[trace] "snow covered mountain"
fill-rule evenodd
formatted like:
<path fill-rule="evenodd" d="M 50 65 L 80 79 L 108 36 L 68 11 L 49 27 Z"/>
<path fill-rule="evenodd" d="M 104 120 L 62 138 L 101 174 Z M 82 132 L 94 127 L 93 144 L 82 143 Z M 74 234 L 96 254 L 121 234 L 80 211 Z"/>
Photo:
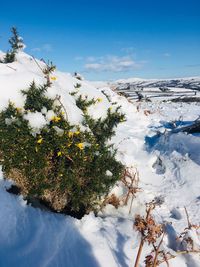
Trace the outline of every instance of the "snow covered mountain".
<path fill-rule="evenodd" d="M 130 197 L 125 205 L 120 205 L 117 210 L 112 204 L 108 204 L 96 217 L 91 213 L 78 220 L 71 217 L 53 213 L 34 208 L 26 203 L 20 195 L 12 195 L 5 190 L 10 186 L 11 181 L 4 181 L 2 171 L 0 175 L 0 267 L 7 267 L 67 267 L 128 267 L 134 265 L 141 237 L 133 226 L 135 215 L 145 216 L 146 204 L 155 199 L 160 200 L 160 205 L 152 212 L 156 222 L 165 224 L 165 232 L 161 249 L 168 255 L 172 255 L 168 264 L 173 267 L 200 267 L 199 253 L 200 245 L 199 237 L 197 233 L 200 215 L 200 185 L 199 181 L 200 165 L 200 133 L 190 134 L 181 131 L 182 127 L 190 125 L 200 116 L 200 107 L 198 103 L 178 103 L 142 102 L 132 103 L 112 89 L 113 84 L 102 83 L 91 83 L 83 80 L 81 81 L 68 73 L 64 73 L 56 70 L 52 78 L 52 86 L 47 92 L 48 96 L 53 97 L 59 95 L 68 115 L 70 122 L 82 125 L 82 111 L 76 106 L 74 98 L 70 95 L 77 83 L 81 84 L 80 93 L 90 98 L 99 97 L 103 100 L 89 109 L 89 113 L 95 118 L 103 117 L 110 106 L 109 99 L 121 106 L 128 120 L 117 127 L 116 134 L 111 141 L 118 150 L 117 158 L 131 170 L 139 175 L 139 189 L 134 198 Z M 9 64 L 0 64 L 0 111 L 4 108 L 10 99 L 19 108 L 24 101 L 19 91 L 27 88 L 33 80 L 40 85 L 45 81 L 40 67 L 44 67 L 44 62 L 35 59 L 21 51 L 17 56 L 17 61 Z M 200 78 L 192 78 L 190 79 L 166 80 L 121 80 L 114 83 L 115 86 L 127 86 L 131 84 L 138 87 L 158 87 L 162 86 L 184 88 L 191 87 L 198 90 L 200 83 Z M 187 233 L 184 240 L 190 240 L 194 253 L 178 253 L 182 249 L 188 250 L 187 241 L 181 242 L 180 236 L 188 225 L 188 220 L 197 227 L 191 227 Z M 127 191 L 123 184 L 119 181 L 110 193 L 123 200 L 126 195 Z M 146 242 L 140 257 L 140 266 L 145 266 L 145 257 L 152 254 L 152 248 Z M 158 266 L 166 266 L 166 261 Z M 189 215 L 187 219 L 186 209 Z M 40 122 L 36 120 L 36 124 Z"/>

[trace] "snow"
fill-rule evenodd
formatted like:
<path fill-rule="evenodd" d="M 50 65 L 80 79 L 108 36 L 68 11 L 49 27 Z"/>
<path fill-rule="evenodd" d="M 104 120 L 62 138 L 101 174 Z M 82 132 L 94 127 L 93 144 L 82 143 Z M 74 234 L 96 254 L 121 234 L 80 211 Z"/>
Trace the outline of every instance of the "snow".
<path fill-rule="evenodd" d="M 37 132 L 45 126 L 47 122 L 44 116 L 41 112 L 29 112 L 23 116 L 26 121 L 27 119 L 29 126 L 34 130 L 32 131 Z"/>
<path fill-rule="evenodd" d="M 136 78 L 130 78 L 126 79 L 121 79 L 114 81 L 117 83 L 136 83 L 143 82 L 150 83 L 160 81 L 171 81 L 172 79 L 168 78 L 170 79 L 152 79 Z M 200 77 L 198 76 L 193 76 L 195 77 L 180 78 L 176 77 L 178 78 L 173 78 L 174 81 L 175 80 L 179 80 L 184 81 L 193 80 L 200 81 Z"/>
<path fill-rule="evenodd" d="M 37 64 L 42 68 L 46 66 L 44 62 L 36 60 L 32 57 L 22 52 L 17 53 L 17 61 L 12 63 L 6 64 L 0 64 L 0 83 L 3 89 L 2 90 L 7 93 L 2 93 L 0 99 L 0 110 L 5 108 L 10 100 L 12 102 L 18 107 L 22 107 L 24 102 L 24 98 L 21 94 L 21 90 L 26 90 L 29 86 L 33 80 L 34 80 L 37 85 L 41 85 L 45 83 L 45 79 L 41 69 L 39 68 Z M 81 123 L 82 119 L 82 113 L 75 104 L 75 99 L 69 93 L 75 91 L 74 86 L 78 83 L 82 85 L 78 92 L 84 96 L 89 95 L 89 98 L 102 98 L 103 102 L 98 104 L 95 110 L 91 109 L 91 115 L 95 118 L 100 117 L 103 111 L 105 117 L 106 113 L 106 107 L 110 106 L 105 96 L 93 86 L 87 82 L 78 80 L 71 75 L 66 73 L 61 72 L 56 70 L 52 75 L 57 80 L 51 80 L 52 84 L 53 83 L 46 93 L 47 96 L 54 99 L 56 96 L 60 96 L 60 99 L 63 105 L 65 106 L 67 113 L 69 119 L 72 124 L 77 124 Z"/>
<path fill-rule="evenodd" d="M 36 267 L 80 267 L 84 266 L 93 267 L 125 267 L 134 266 L 139 243 L 139 235 L 133 228 L 134 216 L 138 214 L 145 215 L 145 204 L 158 196 L 164 203 L 153 212 L 155 219 L 158 223 L 167 222 L 163 246 L 166 250 L 176 254 L 177 244 L 176 237 L 180 235 L 187 226 L 187 220 L 184 207 L 188 210 L 190 221 L 194 224 L 199 224 L 200 212 L 200 186 L 199 182 L 200 160 L 200 136 L 174 131 L 174 124 L 179 130 L 181 126 L 190 125 L 200 114 L 200 108 L 198 104 L 176 103 L 154 101 L 145 103 L 132 103 L 112 91 L 108 83 L 93 83 L 78 80 L 67 73 L 63 73 L 56 70 L 52 76 L 56 77 L 51 88 L 47 91 L 47 95 L 53 98 L 57 95 L 61 96 L 61 100 L 67 111 L 68 117 L 71 123 L 77 124 L 82 122 L 82 111 L 76 106 L 74 97 L 70 95 L 77 83 L 82 84 L 77 93 L 86 96 L 90 99 L 102 98 L 101 102 L 96 103 L 89 111 L 94 118 L 105 116 L 107 108 L 111 105 L 107 98 L 101 91 L 103 91 L 110 97 L 111 101 L 121 105 L 123 111 L 126 115 L 127 121 L 119 125 L 116 130 L 116 136 L 110 141 L 118 149 L 117 158 L 127 166 L 138 170 L 140 179 L 139 184 L 141 190 L 134 199 L 131 211 L 129 214 L 131 198 L 127 205 L 115 209 L 112 205 L 108 205 L 100 212 L 98 218 L 91 213 L 78 220 L 71 217 L 34 208 L 27 204 L 21 197 L 9 194 L 6 190 L 12 182 L 3 180 L 3 175 L 0 171 L 0 267 Z M 36 64 L 33 58 L 20 51 L 17 57 L 17 62 L 9 64 L 0 64 L 0 84 L 2 88 L 0 95 L 0 109 L 5 108 L 10 100 L 18 107 L 22 107 L 24 99 L 19 91 L 27 88 L 33 80 L 38 84 L 44 83 L 43 74 Z M 54 116 L 54 112 L 43 109 L 41 113 L 37 112 L 29 112 L 26 117 L 31 127 L 38 131 Z M 200 260 L 198 255 L 180 255 L 169 261 L 171 267 L 191 267 L 200 266 Z M 124 195 L 126 190 L 120 181 L 112 190 L 118 197 Z M 144 258 L 152 250 L 146 244 L 141 257 L 140 266 L 144 266 Z M 195 246 L 200 245 L 199 238 L 191 231 L 187 234 L 195 240 Z M 61 129 L 57 127 L 56 131 L 62 135 Z M 40 66 L 45 66 L 43 62 L 37 61 Z M 113 175 L 108 169 L 106 175 Z M 148 109 L 149 113 L 145 113 Z"/>

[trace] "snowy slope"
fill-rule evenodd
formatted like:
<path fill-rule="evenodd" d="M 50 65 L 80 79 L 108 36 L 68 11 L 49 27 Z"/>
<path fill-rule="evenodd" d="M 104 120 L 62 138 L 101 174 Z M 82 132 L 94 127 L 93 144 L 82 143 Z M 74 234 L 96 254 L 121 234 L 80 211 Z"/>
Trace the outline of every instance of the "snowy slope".
<path fill-rule="evenodd" d="M 45 83 L 45 79 L 43 74 L 40 68 L 45 68 L 45 63 L 41 61 L 36 62 L 40 65 L 38 66 L 35 61 L 32 57 L 22 52 L 17 54 L 17 61 L 12 63 L 6 64 L 0 64 L 0 83 L 3 89 L 2 89 L 4 93 L 1 94 L 0 101 L 0 109 L 6 107 L 9 100 L 15 103 L 16 107 L 22 107 L 24 99 L 21 94 L 21 90 L 26 90 L 34 79 L 37 85 L 41 85 Z M 99 114 L 105 113 L 109 105 L 109 104 L 105 96 L 93 86 L 83 81 L 78 80 L 67 73 L 63 73 L 57 70 L 51 75 L 57 79 L 50 81 L 54 84 L 48 89 L 47 94 L 48 96 L 53 98 L 57 95 L 61 96 L 61 100 L 66 109 L 69 119 L 73 123 L 80 123 L 82 120 L 81 112 L 75 104 L 74 98 L 69 93 L 75 90 L 74 86 L 78 83 L 81 84 L 80 93 L 84 96 L 88 95 L 90 99 L 91 98 L 95 97 L 95 99 L 99 97 L 103 99 L 102 103 L 98 103 L 95 109 L 95 111 L 91 113 L 95 117 L 99 117 Z"/>
<path fill-rule="evenodd" d="M 139 243 L 139 236 L 133 228 L 134 214 L 144 214 L 145 203 L 157 196 L 161 197 L 164 201 L 160 208 L 156 209 L 154 215 L 158 222 L 168 222 L 164 242 L 165 250 L 176 250 L 176 238 L 184 229 L 188 225 L 184 210 L 185 205 L 188 210 L 192 223 L 199 224 L 200 212 L 200 186 L 199 182 L 200 162 L 199 150 L 200 146 L 200 136 L 188 135 L 182 133 L 172 134 L 169 122 L 177 120 L 182 116 L 182 125 L 186 125 L 197 118 L 200 114 L 200 107 L 195 104 L 184 104 L 160 103 L 156 102 L 139 104 L 132 104 L 123 97 L 118 95 L 103 83 L 98 83 L 99 91 L 89 82 L 80 81 L 68 74 L 57 71 L 53 75 L 56 79 L 48 92 L 52 97 L 59 93 L 72 123 L 80 123 L 82 118 L 80 110 L 76 107 L 74 99 L 69 93 L 74 90 L 75 83 L 81 83 L 80 93 L 93 97 L 100 97 L 104 100 L 89 111 L 96 117 L 103 116 L 110 104 L 101 90 L 107 93 L 112 100 L 122 106 L 122 110 L 126 113 L 127 121 L 119 125 L 115 136 L 112 141 L 118 149 L 117 157 L 127 166 L 136 166 L 140 176 L 140 186 L 142 190 L 134 200 L 132 208 L 129 215 L 130 200 L 127 206 L 116 209 L 109 204 L 96 218 L 92 213 L 79 220 L 66 216 L 39 210 L 27 205 L 22 197 L 9 194 L 5 188 L 9 186 L 9 181 L 4 181 L 1 173 L 0 190 L 0 267 L 36 267 L 83 267 L 125 267 L 134 266 L 137 251 Z M 17 62 L 7 65 L 17 70 L 11 69 L 4 64 L 0 64 L 0 84 L 2 89 L 0 93 L 0 109 L 6 106 L 9 99 L 14 102 L 20 107 L 23 100 L 18 92 L 22 89 L 26 89 L 33 79 L 38 83 L 44 83 L 43 74 L 30 56 L 20 52 Z M 200 260 L 198 255 L 180 255 L 174 259 L 170 260 L 170 267 L 193 267 L 200 266 Z M 149 247 L 145 245 L 140 264 L 144 266 L 144 258 L 150 251 Z M 123 194 L 123 188 L 117 184 L 113 191 L 118 195 Z M 37 61 L 41 66 L 44 63 Z"/>

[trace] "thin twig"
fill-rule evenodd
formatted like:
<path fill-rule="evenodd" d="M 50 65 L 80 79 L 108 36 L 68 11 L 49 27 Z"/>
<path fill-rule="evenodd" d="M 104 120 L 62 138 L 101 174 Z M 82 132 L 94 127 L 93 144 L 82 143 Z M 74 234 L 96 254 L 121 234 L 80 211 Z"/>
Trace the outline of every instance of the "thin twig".
<path fill-rule="evenodd" d="M 144 238 L 141 238 L 140 244 L 137 255 L 134 267 L 138 267 L 139 266 L 139 262 L 142 251 L 144 244 Z"/>
<path fill-rule="evenodd" d="M 32 59 L 33 57 L 34 61 L 39 68 L 42 72 L 43 74 L 44 72 L 42 68 L 33 55 L 32 54 Z"/>
<path fill-rule="evenodd" d="M 137 254 L 137 255 L 134 267 L 138 267 L 139 266 L 139 262 L 141 255 L 145 240 L 145 237 L 141 237 L 141 239 L 139 247 Z M 148 220 L 152 209 L 154 208 L 153 205 L 150 205 L 146 211 L 146 221 Z"/>
<path fill-rule="evenodd" d="M 55 100 L 59 100 L 58 101 L 64 110 L 66 116 L 66 120 L 68 120 L 68 115 L 65 107 L 61 101 L 60 98 L 61 100 L 61 96 L 57 95 L 56 96 Z"/>
<path fill-rule="evenodd" d="M 198 254 L 200 253 L 200 250 L 190 250 L 192 251 L 186 250 L 182 250 L 184 251 L 176 251 L 176 254 L 180 255 L 191 254 L 189 253 L 193 254 L 191 253 Z M 177 255 L 170 255 L 168 258 L 167 257 L 166 254 L 164 260 L 159 261 L 159 265 L 160 264 L 164 262 L 168 263 L 168 261 L 177 257 Z M 167 261 L 165 260 L 167 259 Z"/>
<path fill-rule="evenodd" d="M 10 66 L 6 65 L 7 67 L 15 71 L 16 71 L 18 70 Z"/>
<path fill-rule="evenodd" d="M 198 253 L 196 254 L 200 253 L 200 250 L 190 250 L 192 251 L 188 250 L 183 250 L 185 251 L 179 251 L 175 252 L 178 254 L 182 254 L 180 255 L 185 254 L 196 253 L 194 254 Z"/>
<path fill-rule="evenodd" d="M 130 140 L 130 137 L 126 137 L 122 139 L 117 145 L 118 146 L 124 141 L 128 140 L 129 138 Z"/>
<path fill-rule="evenodd" d="M 189 230 L 192 226 L 190 222 L 188 212 L 185 206 L 184 207 L 185 211 L 188 225 Z"/>
<path fill-rule="evenodd" d="M 131 212 L 132 206 L 134 197 L 135 197 L 133 193 L 132 196 L 130 207 L 129 210 L 129 215 Z"/>
<path fill-rule="evenodd" d="M 163 255 L 163 257 L 167 265 L 167 267 L 169 267 L 169 264 L 168 259 L 164 251 L 162 251 Z"/>
<path fill-rule="evenodd" d="M 163 252 L 165 256 L 164 255 L 164 259 L 159 261 L 159 265 L 165 262 L 166 262 L 167 266 L 169 266 L 169 262 L 168 261 L 172 259 L 176 258 L 176 255 L 169 255 L 171 256 L 167 258 L 166 254 Z"/>
<path fill-rule="evenodd" d="M 159 252 L 159 250 L 161 246 L 162 242 L 163 244 L 164 235 L 165 237 L 165 232 L 163 232 L 163 234 L 158 246 L 155 252 L 155 256 L 153 264 L 153 267 L 156 267 L 157 265 L 157 260 Z"/>

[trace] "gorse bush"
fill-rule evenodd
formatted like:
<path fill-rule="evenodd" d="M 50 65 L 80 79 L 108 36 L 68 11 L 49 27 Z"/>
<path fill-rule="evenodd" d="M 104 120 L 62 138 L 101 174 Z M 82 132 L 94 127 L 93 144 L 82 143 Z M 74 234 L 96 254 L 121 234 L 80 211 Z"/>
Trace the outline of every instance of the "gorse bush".
<path fill-rule="evenodd" d="M 47 110 L 51 110 L 53 106 L 53 100 L 46 97 L 44 94 L 47 90 L 48 88 L 46 84 L 45 84 L 42 86 L 37 87 L 34 81 L 33 81 L 30 86 L 29 90 L 28 91 L 22 90 L 22 93 L 25 97 L 26 95 L 26 101 L 24 106 L 25 110 L 29 110 L 33 112 L 37 111 L 40 112 L 44 106 Z"/>
<path fill-rule="evenodd" d="M 99 99 L 90 101 L 81 97 L 76 98 L 78 102 L 78 106 L 83 110 L 85 127 L 71 124 L 66 118 L 61 105 L 57 104 L 56 100 L 48 98 L 45 94 L 49 85 L 38 86 L 33 82 L 27 90 L 21 91 L 25 98 L 24 106 L 21 108 L 16 107 L 13 103 L 9 103 L 8 107 L 0 113 L 0 155 L 5 177 L 13 179 L 16 185 L 26 199 L 31 200 L 36 199 L 44 202 L 52 209 L 59 212 L 64 212 L 79 217 L 92 210 L 96 210 L 102 198 L 106 195 L 117 180 L 119 180 L 124 168 L 122 164 L 115 159 L 116 150 L 112 146 L 106 143 L 114 134 L 114 128 L 119 123 L 124 120 L 124 115 L 120 113 L 118 108 L 112 113 L 109 108 L 105 119 L 94 120 L 87 113 L 87 107 L 100 101 Z M 43 116 L 46 121 L 45 125 L 36 130 L 31 125 L 29 117 L 32 116 Z"/>
<path fill-rule="evenodd" d="M 94 120 L 92 117 L 87 114 L 85 114 L 85 118 L 84 125 L 86 126 L 88 125 L 96 139 L 99 144 L 105 145 L 106 141 L 110 139 L 115 134 L 114 127 L 116 127 L 120 122 L 124 122 L 125 120 L 125 115 L 120 113 L 119 110 L 120 110 L 120 106 L 116 108 L 115 112 L 112 112 L 110 108 L 107 111 L 107 115 L 105 119 L 99 118 L 98 120 Z"/>
<path fill-rule="evenodd" d="M 120 122 L 124 122 L 125 120 L 125 116 L 124 114 L 120 112 L 120 106 L 116 107 L 114 112 L 112 112 L 112 106 L 107 110 L 107 114 L 106 118 L 100 118 L 96 120 L 91 117 L 87 112 L 87 108 L 94 104 L 98 103 L 96 102 L 101 102 L 102 100 L 101 98 L 97 98 L 96 100 L 93 98 L 89 100 L 88 101 L 88 96 L 84 97 L 80 94 L 76 99 L 76 105 L 83 111 L 84 115 L 84 121 L 83 123 L 87 128 L 88 126 L 99 144 L 105 145 L 106 141 L 108 141 L 115 133 L 114 129 Z M 78 91 L 73 91 L 75 92 L 70 93 L 75 96 L 77 95 Z"/>

